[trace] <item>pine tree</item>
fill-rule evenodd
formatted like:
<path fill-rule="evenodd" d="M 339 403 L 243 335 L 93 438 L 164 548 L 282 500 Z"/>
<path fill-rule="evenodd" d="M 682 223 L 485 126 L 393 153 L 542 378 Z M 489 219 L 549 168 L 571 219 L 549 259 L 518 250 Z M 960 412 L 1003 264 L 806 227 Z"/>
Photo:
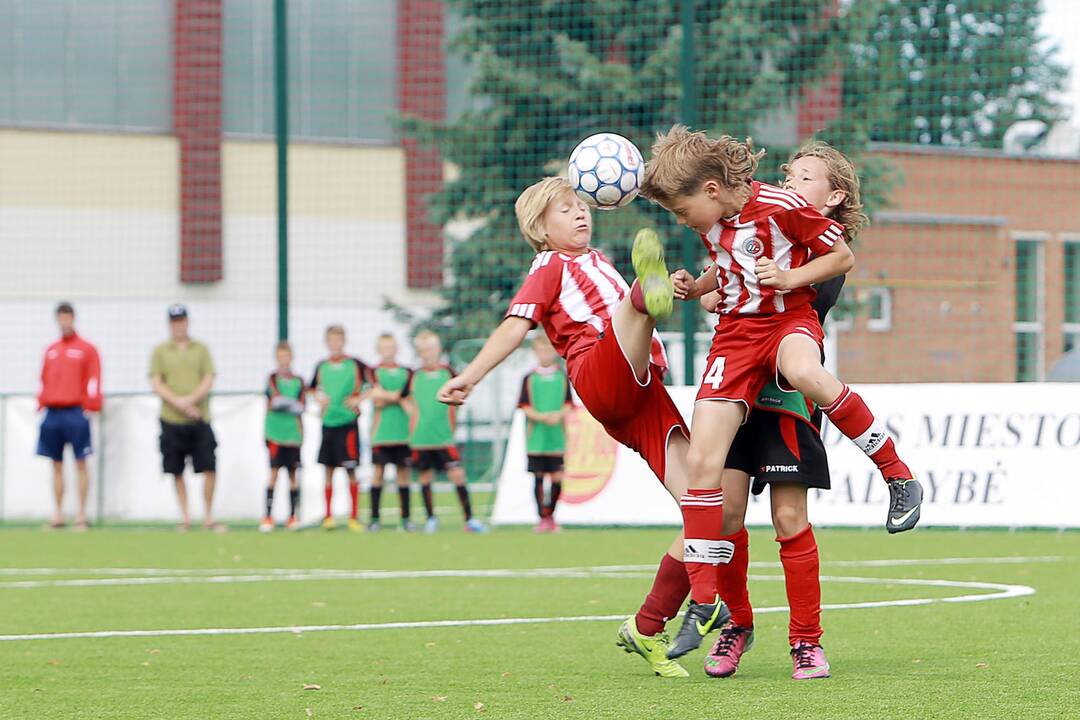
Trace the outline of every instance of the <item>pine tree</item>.
<path fill-rule="evenodd" d="M 870 137 L 877 141 L 993 148 L 1001 148 L 1003 135 L 1018 120 L 1039 120 L 1048 125 L 1062 118 L 1062 109 L 1052 96 L 1061 89 L 1067 70 L 1056 58 L 1056 49 L 1045 45 L 1038 31 L 1041 10 L 1039 0 L 880 0 L 880 16 L 865 42 L 853 44 L 844 74 L 844 106 L 859 106 L 871 96 L 886 97 L 894 112 L 880 113 L 871 119 Z"/>

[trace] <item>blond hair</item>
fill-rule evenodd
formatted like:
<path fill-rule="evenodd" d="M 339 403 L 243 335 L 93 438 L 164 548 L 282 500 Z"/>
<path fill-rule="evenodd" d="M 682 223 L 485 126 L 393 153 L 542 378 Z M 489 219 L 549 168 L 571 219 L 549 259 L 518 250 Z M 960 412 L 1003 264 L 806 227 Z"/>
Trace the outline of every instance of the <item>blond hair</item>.
<path fill-rule="evenodd" d="M 340 335 L 344 337 L 346 333 L 343 325 L 333 324 L 327 327 L 325 331 L 325 335 L 328 336 L 333 334 Z"/>
<path fill-rule="evenodd" d="M 853 164 L 847 156 L 824 141 L 810 140 L 797 150 L 781 168 L 781 172 L 787 175 L 790 171 L 791 164 L 802 157 L 812 157 L 821 160 L 826 166 L 829 184 L 833 190 L 838 190 L 844 192 L 844 198 L 834 209 L 830 217 L 845 227 L 845 242 L 851 242 L 861 229 L 869 224 L 869 218 L 863 211 L 860 190 L 860 181 Z"/>
<path fill-rule="evenodd" d="M 290 343 L 286 340 L 280 340 L 275 346 L 275 351 L 280 351 L 284 350 L 286 351 L 293 352 Z"/>
<path fill-rule="evenodd" d="M 640 193 L 647 198 L 667 205 L 677 197 L 695 194 L 705 180 L 715 180 L 727 188 L 739 190 L 745 186 L 748 194 L 750 181 L 765 150 L 755 152 L 751 137 L 742 142 L 727 134 L 712 140 L 703 132 L 690 130 L 684 125 L 676 124 L 666 133 L 659 133 L 652 147 L 652 157 L 647 164 Z"/>
<path fill-rule="evenodd" d="M 415 347 L 419 347 L 420 345 L 429 343 L 433 341 L 441 346 L 441 339 L 436 333 L 427 329 L 425 329 L 420 331 L 414 336 L 413 341 Z"/>
<path fill-rule="evenodd" d="M 525 189 L 515 201 L 515 213 L 521 233 L 534 251 L 539 252 L 545 249 L 547 236 L 544 226 L 544 215 L 549 205 L 553 200 L 567 195 L 575 197 L 572 187 L 567 179 L 562 177 L 547 177 Z"/>

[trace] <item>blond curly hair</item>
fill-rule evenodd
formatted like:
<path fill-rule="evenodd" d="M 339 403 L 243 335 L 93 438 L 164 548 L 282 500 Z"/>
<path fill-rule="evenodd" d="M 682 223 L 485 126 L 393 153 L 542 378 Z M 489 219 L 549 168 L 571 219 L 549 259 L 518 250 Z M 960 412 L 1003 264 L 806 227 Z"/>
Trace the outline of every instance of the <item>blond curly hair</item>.
<path fill-rule="evenodd" d="M 844 240 L 851 243 L 860 230 L 869 224 L 869 219 L 863 210 L 860 192 L 860 181 L 853 164 L 847 156 L 824 141 L 810 140 L 798 149 L 780 169 L 786 176 L 790 171 L 791 164 L 802 157 L 813 157 L 822 161 L 827 169 L 828 179 L 832 189 L 842 191 L 845 197 L 835 209 L 830 217 L 844 226 Z"/>
<path fill-rule="evenodd" d="M 666 133 L 658 134 L 651 151 L 651 158 L 647 164 L 640 192 L 645 197 L 666 206 L 678 197 L 696 194 L 704 181 L 711 179 L 728 188 L 743 191 L 749 196 L 749 183 L 765 150 L 755 151 L 751 137 L 742 142 L 727 134 L 715 139 L 710 138 L 702 131 L 692 131 L 684 125 L 676 124 Z"/>

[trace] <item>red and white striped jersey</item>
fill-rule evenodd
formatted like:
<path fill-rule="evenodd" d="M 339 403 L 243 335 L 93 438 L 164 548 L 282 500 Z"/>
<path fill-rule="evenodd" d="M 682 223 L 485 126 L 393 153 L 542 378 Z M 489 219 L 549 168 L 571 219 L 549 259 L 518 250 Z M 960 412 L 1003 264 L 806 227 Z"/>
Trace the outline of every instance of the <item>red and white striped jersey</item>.
<path fill-rule="evenodd" d="M 811 287 L 799 288 L 780 294 L 773 288 L 761 286 L 755 272 L 756 261 L 762 257 L 772 258 L 781 270 L 788 270 L 802 266 L 814 257 L 826 253 L 843 234 L 844 226 L 823 216 L 797 193 L 754 181 L 752 197 L 738 215 L 720 221 L 701 237 L 717 270 L 717 277 L 721 300 L 716 312 L 723 314 L 771 314 L 797 308 L 810 302 L 816 293 Z"/>
<path fill-rule="evenodd" d="M 605 322 L 612 317 L 618 304 L 629 292 L 629 287 L 608 259 L 597 250 L 591 249 L 580 255 L 573 256 L 554 251 L 539 252 L 533 262 L 528 276 L 514 297 L 505 317 L 521 317 L 542 325 L 557 352 L 570 363 L 577 355 L 591 347 L 603 329 Z M 651 351 L 651 363 L 667 369 L 667 358 L 659 335 L 654 330 Z"/>

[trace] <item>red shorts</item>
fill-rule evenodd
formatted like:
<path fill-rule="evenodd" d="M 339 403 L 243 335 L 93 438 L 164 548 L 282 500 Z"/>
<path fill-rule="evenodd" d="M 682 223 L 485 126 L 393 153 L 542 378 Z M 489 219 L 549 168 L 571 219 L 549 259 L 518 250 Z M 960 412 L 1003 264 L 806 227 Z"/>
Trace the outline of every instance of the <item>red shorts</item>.
<path fill-rule="evenodd" d="M 663 369 L 652 364 L 646 384 L 639 382 L 608 321 L 594 345 L 568 362 L 568 371 L 572 384 L 588 412 L 601 424 L 612 438 L 635 451 L 642 456 L 662 483 L 665 477 L 667 445 L 672 432 L 677 430 L 689 439 L 689 429 L 662 382 Z"/>
<path fill-rule="evenodd" d="M 717 326 L 706 364 L 706 368 L 697 396 L 697 400 L 728 400 L 743 403 L 749 412 L 765 384 L 777 376 L 776 359 L 781 341 L 790 334 L 801 334 L 810 337 L 822 348 L 824 336 L 817 314 L 809 304 L 796 309 L 769 315 L 722 316 Z"/>

